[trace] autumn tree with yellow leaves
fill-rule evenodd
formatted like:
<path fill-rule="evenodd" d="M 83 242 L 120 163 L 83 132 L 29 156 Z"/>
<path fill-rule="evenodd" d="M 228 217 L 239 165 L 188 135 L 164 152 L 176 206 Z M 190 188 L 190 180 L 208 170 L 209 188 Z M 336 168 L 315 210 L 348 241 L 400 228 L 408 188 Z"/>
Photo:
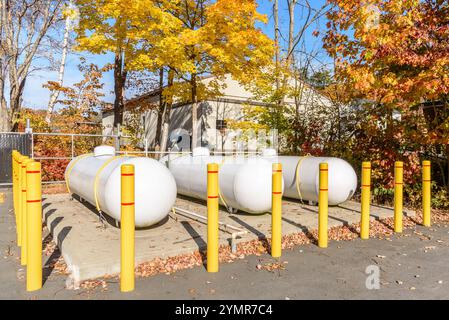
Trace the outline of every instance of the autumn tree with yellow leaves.
<path fill-rule="evenodd" d="M 178 100 L 192 103 L 192 147 L 195 147 L 198 139 L 198 102 L 206 98 L 220 93 L 220 82 L 227 73 L 243 84 L 251 82 L 257 73 L 261 72 L 263 68 L 272 63 L 274 48 L 272 40 L 256 27 L 256 22 L 266 22 L 266 17 L 257 12 L 256 0 L 177 0 L 173 1 L 163 0 L 142 0 L 126 1 L 122 0 L 100 1 L 78 0 L 81 19 L 78 30 L 79 48 L 96 53 L 114 52 L 116 56 L 115 67 L 116 102 L 114 106 L 117 110 L 115 123 L 122 122 L 124 77 L 129 70 L 160 72 L 164 68 L 168 73 L 169 84 L 164 90 L 163 95 L 170 105 L 175 94 Z M 199 80 L 205 76 L 214 76 L 207 87 Z"/>
<path fill-rule="evenodd" d="M 114 128 L 123 121 L 124 102 L 124 90 L 127 74 L 126 58 L 132 54 L 132 50 L 133 44 L 128 35 L 130 28 L 130 20 L 120 12 L 127 10 L 128 6 L 133 1 L 114 1 L 92 0 L 76 0 L 75 3 L 79 11 L 79 23 L 76 29 L 77 34 L 78 50 L 85 50 L 95 54 L 103 54 L 109 52 L 114 53 L 114 91 L 115 95 L 114 108 Z"/>

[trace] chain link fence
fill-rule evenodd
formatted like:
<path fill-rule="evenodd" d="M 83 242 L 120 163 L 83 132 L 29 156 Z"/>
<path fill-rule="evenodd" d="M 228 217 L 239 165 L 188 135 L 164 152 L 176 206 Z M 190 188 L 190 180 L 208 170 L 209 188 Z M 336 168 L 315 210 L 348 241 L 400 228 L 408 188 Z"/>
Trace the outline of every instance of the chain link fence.
<path fill-rule="evenodd" d="M 12 178 L 12 150 L 16 150 L 24 155 L 31 156 L 32 152 L 32 134 L 5 133 L 0 133 L 0 185 L 7 185 L 11 184 Z"/>

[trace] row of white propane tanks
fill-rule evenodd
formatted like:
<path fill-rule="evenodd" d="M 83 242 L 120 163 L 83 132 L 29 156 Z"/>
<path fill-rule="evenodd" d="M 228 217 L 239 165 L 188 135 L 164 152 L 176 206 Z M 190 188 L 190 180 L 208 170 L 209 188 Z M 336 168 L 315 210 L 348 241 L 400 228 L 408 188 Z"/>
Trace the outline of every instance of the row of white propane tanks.
<path fill-rule="evenodd" d="M 261 156 L 210 156 L 208 148 L 195 148 L 191 155 L 166 155 L 159 162 L 153 159 L 138 157 L 116 156 L 114 148 L 109 146 L 97 146 L 93 153 L 80 156 L 70 162 L 65 173 L 67 185 L 70 192 L 76 194 L 96 206 L 98 210 L 107 214 L 120 222 L 120 165 L 125 164 L 135 164 L 135 219 L 136 227 L 147 227 L 155 224 L 166 218 L 175 202 L 177 193 L 190 197 L 206 200 L 207 196 L 207 163 L 219 163 L 219 185 L 220 203 L 231 212 L 239 210 L 252 214 L 262 214 L 271 210 L 271 191 L 272 163 L 279 162 L 283 167 L 283 191 L 285 197 L 317 202 L 319 189 L 319 162 L 329 163 L 329 205 L 337 205 L 351 198 L 357 188 L 357 178 L 354 170 L 347 162 L 339 158 L 317 157 L 277 156 L 274 149 L 265 149 Z"/>

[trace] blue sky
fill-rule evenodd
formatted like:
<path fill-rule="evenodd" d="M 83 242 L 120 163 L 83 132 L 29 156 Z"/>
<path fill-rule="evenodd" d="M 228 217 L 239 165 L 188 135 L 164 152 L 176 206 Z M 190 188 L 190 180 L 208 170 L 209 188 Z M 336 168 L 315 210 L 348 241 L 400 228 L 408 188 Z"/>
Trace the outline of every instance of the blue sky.
<path fill-rule="evenodd" d="M 57 71 L 41 71 L 34 74 L 29 77 L 25 88 L 24 97 L 24 105 L 30 107 L 38 109 L 47 107 L 50 92 L 41 86 L 48 80 L 57 81 Z M 64 78 L 64 85 L 69 87 L 83 78 L 78 69 L 80 53 L 75 53 L 71 52 L 67 57 L 66 68 Z M 258 11 L 262 13 L 267 14 L 270 19 L 268 24 L 260 26 L 266 34 L 272 37 L 274 33 L 273 20 L 271 16 L 272 2 L 268 0 L 258 0 L 259 6 Z M 312 31 L 316 28 L 324 29 L 325 19 L 321 19 L 320 26 L 312 26 L 305 36 L 305 43 L 309 50 L 313 49 L 317 49 L 321 47 L 321 41 L 320 37 L 316 38 L 311 35 Z M 108 72 L 103 76 L 105 100 L 113 102 L 113 76 L 112 72 Z M 113 57 L 111 54 L 101 55 L 91 55 L 83 52 L 82 55 L 88 57 L 88 61 L 96 64 L 102 66 L 113 61 Z M 281 31 L 287 36 L 288 18 L 287 0 L 280 0 L 280 25 L 286 27 Z M 320 8 L 327 0 L 313 0 L 309 2 L 316 8 Z M 301 12 L 301 8 L 297 6 L 296 13 L 297 26 L 304 18 Z M 319 55 L 317 58 L 321 61 L 327 62 L 330 59 L 325 55 Z"/>

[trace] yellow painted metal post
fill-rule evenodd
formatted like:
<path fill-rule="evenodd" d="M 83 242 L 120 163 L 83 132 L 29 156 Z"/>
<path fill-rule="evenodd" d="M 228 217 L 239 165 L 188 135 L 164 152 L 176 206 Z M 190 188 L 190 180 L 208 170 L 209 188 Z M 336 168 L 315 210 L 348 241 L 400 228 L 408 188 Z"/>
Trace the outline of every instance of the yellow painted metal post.
<path fill-rule="evenodd" d="M 395 186 L 394 187 L 394 231 L 401 234 L 403 227 L 402 223 L 403 217 L 403 162 L 399 161 L 396 161 L 395 164 L 394 178 L 394 182 Z"/>
<path fill-rule="evenodd" d="M 16 221 L 16 226 L 17 224 L 17 213 L 16 204 L 17 206 L 16 199 L 17 195 L 16 186 L 16 160 L 17 152 L 18 151 L 14 150 L 12 152 L 12 174 L 13 192 L 13 205 Z"/>
<path fill-rule="evenodd" d="M 26 194 L 27 216 L 27 235 L 26 239 L 27 243 L 26 247 L 27 251 L 27 284 L 26 282 L 27 291 L 34 291 L 40 289 L 42 286 L 42 276 L 43 272 L 42 267 L 42 205 L 41 182 L 41 165 L 39 162 L 31 161 L 26 163 L 26 180 L 27 190 Z"/>
<path fill-rule="evenodd" d="M 135 265 L 135 188 L 134 165 L 128 164 L 121 165 L 121 263 L 120 290 L 123 292 L 129 292 L 134 290 L 135 284 L 135 271 L 134 273 Z"/>
<path fill-rule="evenodd" d="M 318 246 L 322 248 L 327 248 L 328 244 L 328 163 L 320 163 L 319 166 L 319 213 L 318 236 Z"/>
<path fill-rule="evenodd" d="M 218 219 L 219 203 L 219 198 L 218 163 L 211 163 L 207 165 L 207 272 L 218 272 L 219 266 L 218 252 L 219 250 Z"/>
<path fill-rule="evenodd" d="M 429 227 L 431 224 L 431 161 L 423 161 L 422 166 L 422 190 L 423 194 L 422 195 L 423 225 Z"/>
<path fill-rule="evenodd" d="M 371 184 L 371 162 L 362 162 L 362 168 L 361 191 L 361 220 L 360 235 L 361 239 L 369 239 L 370 215 L 370 206 L 371 188 L 370 190 Z"/>
<path fill-rule="evenodd" d="M 13 205 L 15 217 L 16 225 L 16 230 L 17 240 L 18 238 L 18 227 L 17 200 L 18 196 L 17 187 L 18 182 L 17 181 L 17 162 L 18 162 L 17 158 L 19 154 L 16 150 L 12 150 L 12 173 L 13 193 Z"/>
<path fill-rule="evenodd" d="M 20 248 L 22 245 L 22 193 L 21 189 L 22 183 L 22 170 L 21 172 L 22 161 L 26 159 L 27 158 L 19 154 L 17 158 L 16 170 L 17 172 L 17 184 L 16 188 L 17 192 L 17 223 L 16 227 L 17 233 L 17 243 Z"/>
<path fill-rule="evenodd" d="M 27 157 L 22 159 L 21 168 L 21 178 L 22 176 L 21 183 L 21 245 L 22 243 L 21 250 L 21 265 L 27 265 L 27 234 L 28 236 L 27 227 L 27 169 L 27 164 L 33 161 Z"/>
<path fill-rule="evenodd" d="M 274 163 L 272 166 L 272 232 L 271 253 L 272 257 L 276 258 L 281 257 L 282 249 L 282 164 L 278 163 Z"/>

